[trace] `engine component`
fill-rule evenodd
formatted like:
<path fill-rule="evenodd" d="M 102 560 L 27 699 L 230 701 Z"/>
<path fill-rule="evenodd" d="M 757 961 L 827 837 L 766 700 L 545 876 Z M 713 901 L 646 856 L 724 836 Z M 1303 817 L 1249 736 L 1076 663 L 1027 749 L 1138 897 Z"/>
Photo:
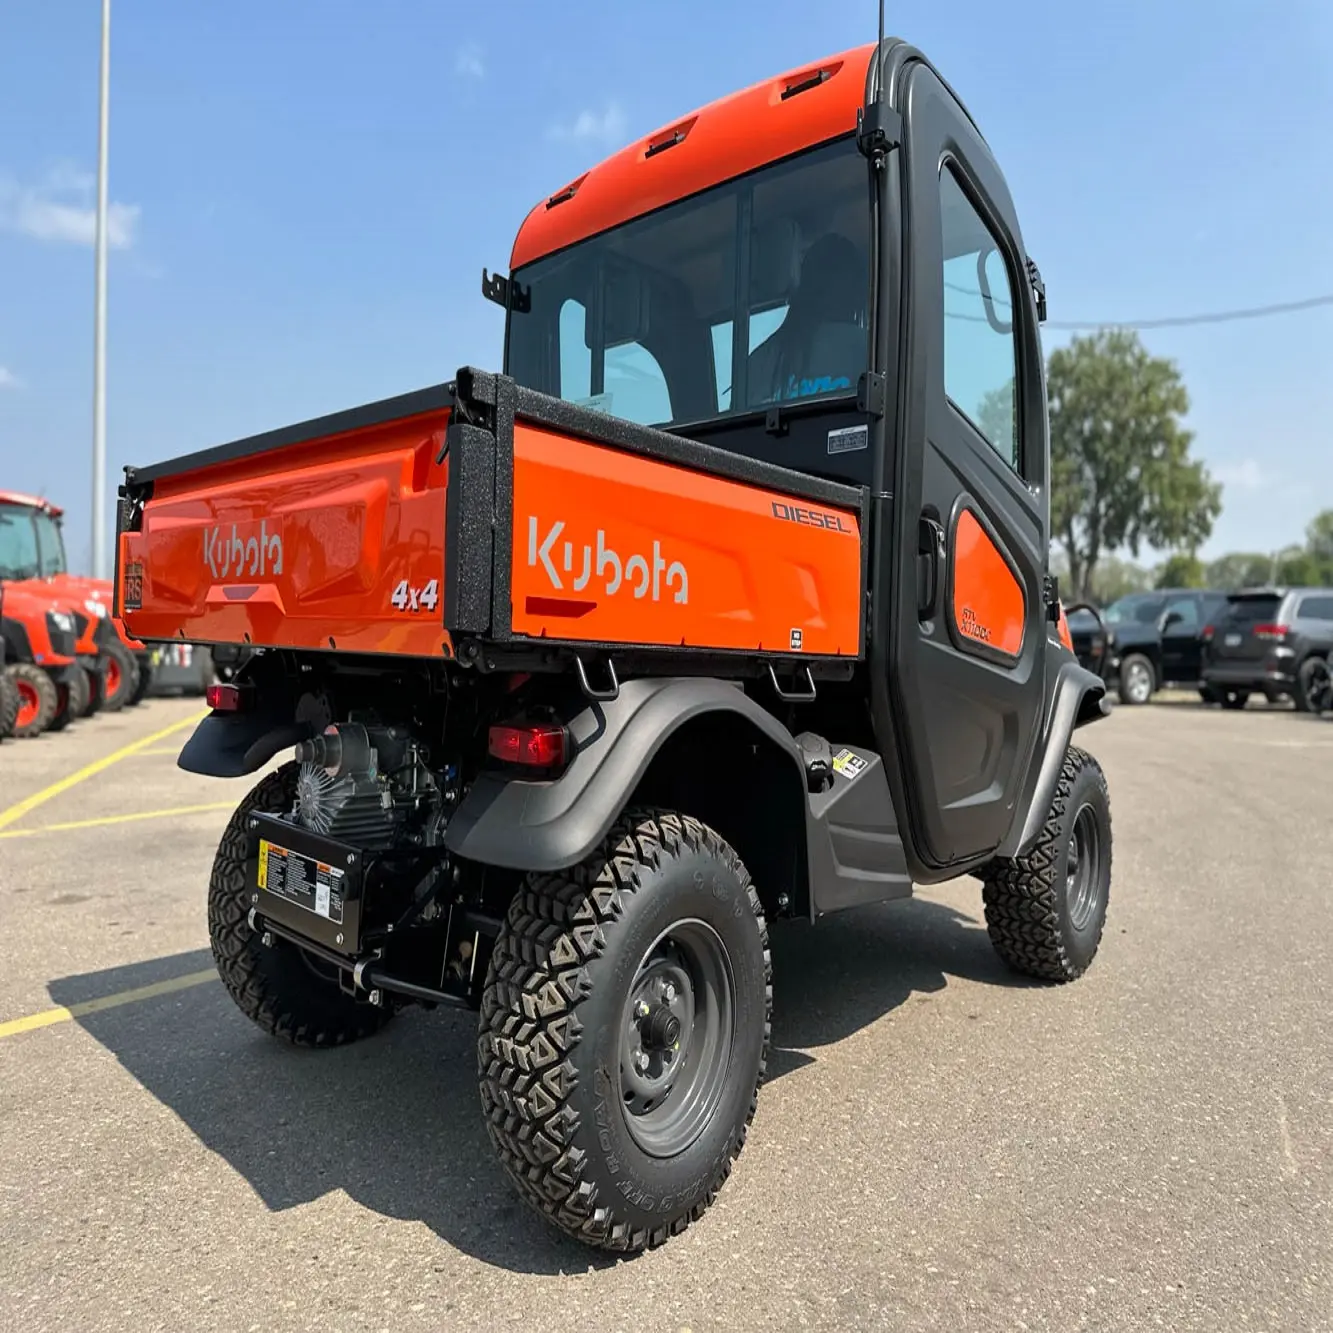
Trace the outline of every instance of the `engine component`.
<path fill-rule="evenodd" d="M 302 828 L 367 849 L 387 849 L 397 841 L 403 825 L 434 790 L 434 781 L 422 763 L 415 742 L 402 730 L 348 722 L 327 726 L 322 734 L 297 744 L 294 755 L 300 764 L 294 817 Z"/>

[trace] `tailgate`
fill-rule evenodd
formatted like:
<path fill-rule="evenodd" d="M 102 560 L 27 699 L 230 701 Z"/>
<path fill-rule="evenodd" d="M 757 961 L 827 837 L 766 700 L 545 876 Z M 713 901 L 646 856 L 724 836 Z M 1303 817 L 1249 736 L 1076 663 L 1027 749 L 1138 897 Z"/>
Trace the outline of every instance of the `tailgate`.
<path fill-rule="evenodd" d="M 130 633 L 143 640 L 176 640 L 441 656 L 446 639 L 442 631 L 443 547 L 448 460 L 439 461 L 449 418 L 450 395 L 444 385 L 211 450 L 154 468 L 128 469 L 117 550 L 117 609 Z"/>
<path fill-rule="evenodd" d="M 1282 598 L 1274 593 L 1232 595 L 1214 633 L 1211 654 L 1214 661 L 1247 661 L 1263 659 L 1273 645 L 1275 626 Z"/>

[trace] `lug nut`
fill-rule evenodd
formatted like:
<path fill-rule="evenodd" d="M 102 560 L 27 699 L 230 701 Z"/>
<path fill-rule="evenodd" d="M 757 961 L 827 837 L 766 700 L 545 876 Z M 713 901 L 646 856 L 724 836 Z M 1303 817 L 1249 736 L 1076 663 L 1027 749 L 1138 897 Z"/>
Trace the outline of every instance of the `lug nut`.
<path fill-rule="evenodd" d="M 668 982 L 664 985 L 663 992 L 663 997 L 666 1003 L 670 1004 L 676 999 L 676 990 L 673 983 Z"/>
<path fill-rule="evenodd" d="M 636 1007 L 636 1017 L 641 1018 L 646 1018 L 650 1012 L 650 1006 L 644 1001 L 640 1000 Z"/>
<path fill-rule="evenodd" d="M 648 1057 L 643 1051 L 638 1051 L 634 1058 L 634 1064 L 637 1071 L 644 1074 L 647 1070 L 650 1063 Z"/>

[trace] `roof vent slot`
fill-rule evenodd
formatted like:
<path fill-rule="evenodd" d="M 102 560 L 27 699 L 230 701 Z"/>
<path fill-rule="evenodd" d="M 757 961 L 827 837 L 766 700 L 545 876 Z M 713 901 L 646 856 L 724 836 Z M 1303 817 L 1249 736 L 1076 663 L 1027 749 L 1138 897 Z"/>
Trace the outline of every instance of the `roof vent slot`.
<path fill-rule="evenodd" d="M 587 178 L 587 172 L 547 199 L 545 206 L 548 210 L 572 199 Z"/>
<path fill-rule="evenodd" d="M 797 76 L 795 80 L 785 86 L 781 94 L 781 100 L 785 101 L 790 99 L 821 85 L 833 76 L 836 71 L 836 67 L 831 68 L 823 67 L 807 74 Z"/>
<path fill-rule="evenodd" d="M 645 160 L 653 157 L 674 147 L 683 142 L 694 125 L 697 118 L 692 118 L 675 126 L 652 139 L 645 150 L 644 155 Z"/>

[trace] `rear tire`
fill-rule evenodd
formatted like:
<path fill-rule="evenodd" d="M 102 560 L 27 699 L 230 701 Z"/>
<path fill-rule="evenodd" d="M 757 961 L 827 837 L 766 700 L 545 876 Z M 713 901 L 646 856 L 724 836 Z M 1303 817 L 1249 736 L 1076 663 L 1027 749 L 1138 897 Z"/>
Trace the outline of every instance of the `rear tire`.
<path fill-rule="evenodd" d="M 131 700 L 139 678 L 139 668 L 134 654 L 117 639 L 107 648 L 106 692 L 103 708 L 108 712 L 120 712 Z"/>
<path fill-rule="evenodd" d="M 1226 690 L 1221 697 L 1221 705 L 1224 709 L 1235 711 L 1245 709 L 1250 696 L 1249 691 L 1241 690 Z"/>
<path fill-rule="evenodd" d="M 77 716 L 83 718 L 91 717 L 101 710 L 105 704 L 106 690 L 106 677 L 103 670 L 92 671 L 82 668 L 81 673 L 84 677 L 87 696 L 84 706 Z"/>
<path fill-rule="evenodd" d="M 771 1013 L 771 966 L 764 915 L 745 866 L 717 833 L 683 814 L 643 811 L 622 816 L 594 855 L 567 873 L 532 877 L 512 901 L 490 961 L 482 1004 L 478 1049 L 481 1097 L 491 1140 L 506 1171 L 526 1199 L 553 1224 L 585 1243 L 617 1252 L 638 1252 L 685 1230 L 713 1202 L 745 1140 L 767 1061 Z"/>
<path fill-rule="evenodd" d="M 1014 970 L 1045 981 L 1063 983 L 1076 979 L 1091 965 L 1101 941 L 1109 902 L 1112 855 L 1112 829 L 1107 785 L 1098 761 L 1072 745 L 1067 753 L 1047 819 L 1035 845 L 1024 857 L 992 861 L 983 871 L 983 897 L 988 934 L 996 951 Z"/>
<path fill-rule="evenodd" d="M 49 728 L 59 708 L 59 693 L 54 683 L 44 670 L 31 663 L 17 663 L 7 669 L 19 696 L 19 707 L 13 734 L 21 738 L 30 738 L 41 734 Z"/>
<path fill-rule="evenodd" d="M 295 799 L 298 765 L 290 762 L 261 780 L 241 803 L 224 832 L 214 863 L 208 893 L 208 923 L 213 955 L 224 986 L 243 1013 L 267 1033 L 302 1047 L 335 1047 L 373 1034 L 387 1023 L 393 1010 L 355 1001 L 341 991 L 336 977 L 315 970 L 328 966 L 283 940 L 266 947 L 249 926 L 250 895 L 246 870 L 247 818 L 252 811 L 273 813 L 290 809 Z"/>
<path fill-rule="evenodd" d="M 86 673 L 81 668 L 77 667 L 69 673 L 68 684 L 59 690 L 59 697 L 63 702 L 58 704 L 56 712 L 47 729 L 52 732 L 59 732 L 64 730 L 76 719 L 84 716 L 89 704 L 89 685 Z"/>
<path fill-rule="evenodd" d="M 0 668 L 0 740 L 13 736 L 20 706 L 18 688 L 8 670 Z"/>
<path fill-rule="evenodd" d="M 145 657 L 138 660 L 138 675 L 133 689 L 127 702 L 130 707 L 139 705 L 149 693 L 153 677 L 153 666 L 150 658 Z"/>
<path fill-rule="evenodd" d="M 1294 697 L 1295 706 L 1300 711 L 1317 714 L 1333 707 L 1333 673 L 1327 660 L 1319 657 L 1311 657 L 1304 662 L 1299 669 Z"/>
<path fill-rule="evenodd" d="M 1119 670 L 1119 684 L 1118 693 L 1122 702 L 1127 705 L 1136 706 L 1148 703 L 1157 688 L 1156 673 L 1150 659 L 1141 654 L 1132 653 L 1122 659 Z"/>

